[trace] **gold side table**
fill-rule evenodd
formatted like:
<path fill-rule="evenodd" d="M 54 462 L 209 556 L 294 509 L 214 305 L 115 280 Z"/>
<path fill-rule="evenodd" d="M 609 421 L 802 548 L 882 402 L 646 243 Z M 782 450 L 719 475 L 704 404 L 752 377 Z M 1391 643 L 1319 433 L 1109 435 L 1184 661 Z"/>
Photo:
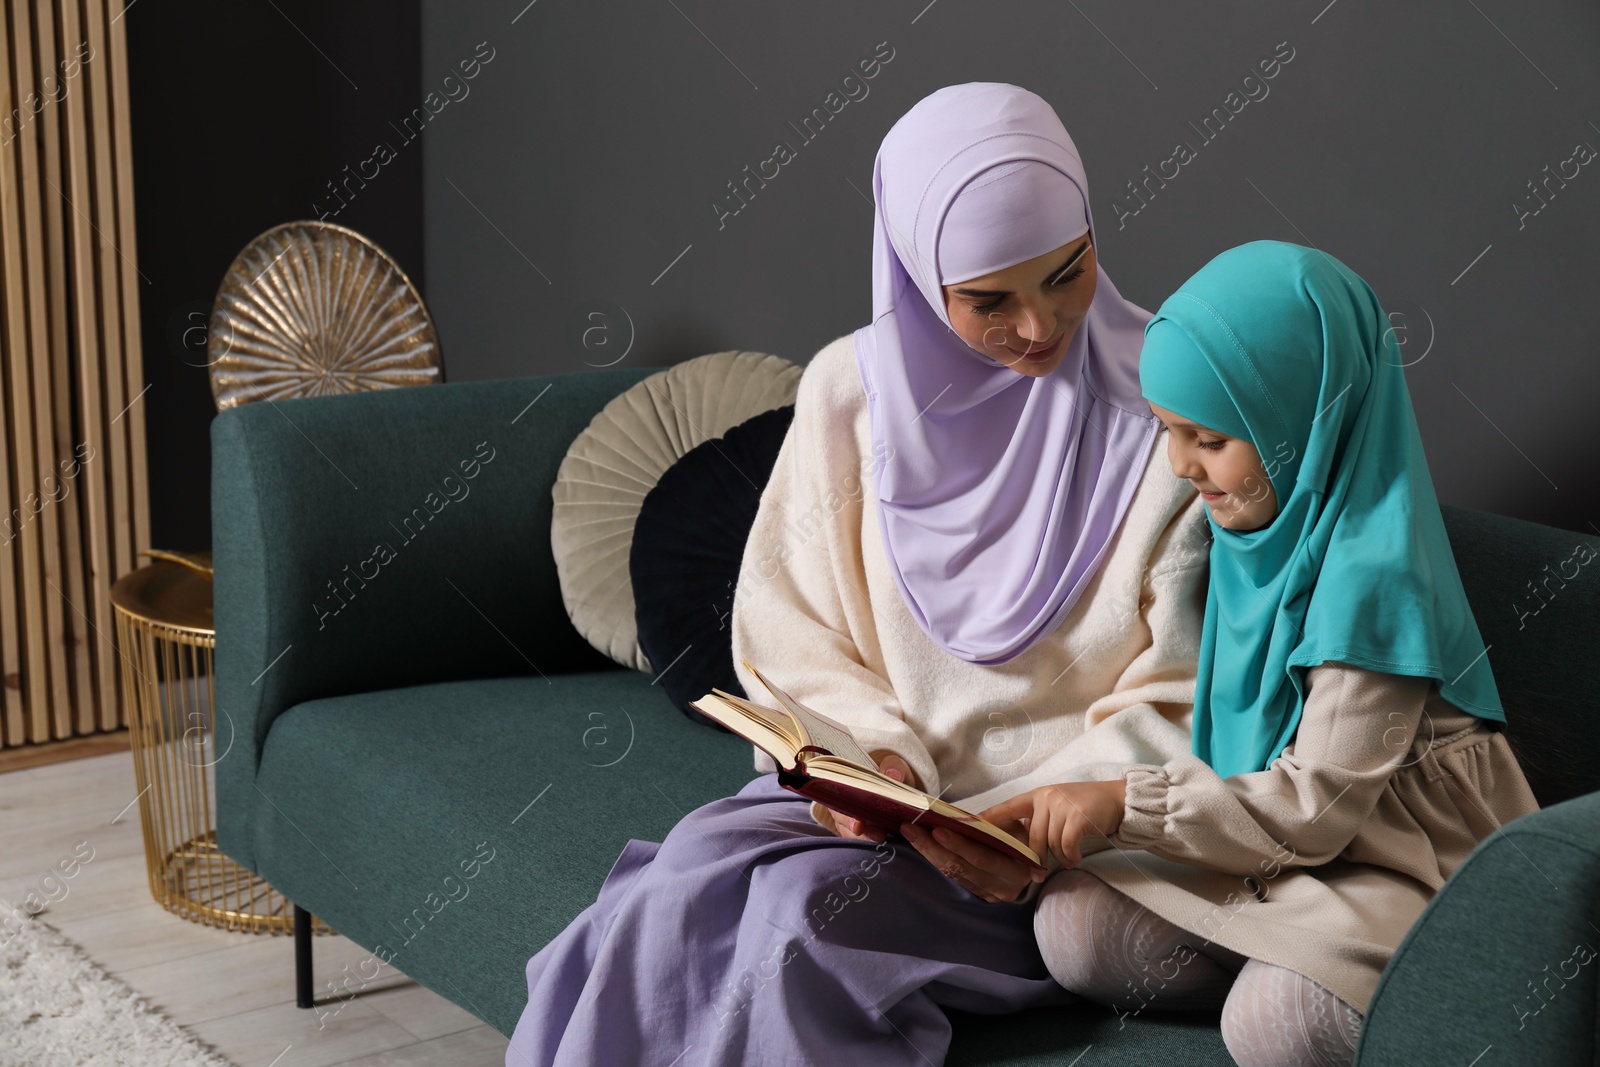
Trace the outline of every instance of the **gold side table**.
<path fill-rule="evenodd" d="M 185 554 L 151 551 L 158 560 L 118 578 L 111 590 L 120 656 L 149 885 L 155 900 L 168 910 L 191 921 L 230 930 L 276 934 L 293 932 L 293 906 L 264 880 L 220 853 L 215 841 L 213 765 L 226 756 L 233 743 L 232 729 L 226 724 L 219 738 L 215 728 L 213 670 L 215 639 L 210 553 Z M 331 934 L 331 927 L 314 918 L 313 930 Z"/>

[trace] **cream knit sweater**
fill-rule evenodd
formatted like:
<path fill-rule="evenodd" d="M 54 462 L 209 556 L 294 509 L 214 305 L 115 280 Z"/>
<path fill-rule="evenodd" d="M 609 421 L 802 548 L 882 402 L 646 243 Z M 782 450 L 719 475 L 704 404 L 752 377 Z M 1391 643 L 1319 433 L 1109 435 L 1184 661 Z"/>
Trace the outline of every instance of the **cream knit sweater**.
<path fill-rule="evenodd" d="M 823 347 L 801 377 L 791 431 L 783 443 L 746 545 L 732 611 L 733 661 L 747 660 L 800 701 L 848 725 L 868 750 L 887 749 L 907 759 L 927 791 L 974 812 L 1036 786 L 1063 781 L 1116 778 L 1131 764 L 1161 764 L 1190 751 L 1189 727 L 1207 573 L 1204 507 L 1189 484 L 1170 474 L 1162 436 L 1150 456 L 1141 483 L 1096 575 L 1056 631 L 1005 664 L 982 666 L 963 661 L 934 644 L 911 617 L 884 557 L 876 511 L 869 419 L 850 334 Z M 738 665 L 737 676 L 752 700 L 766 696 L 757 680 Z M 770 773 L 775 765 L 755 749 L 755 769 Z"/>

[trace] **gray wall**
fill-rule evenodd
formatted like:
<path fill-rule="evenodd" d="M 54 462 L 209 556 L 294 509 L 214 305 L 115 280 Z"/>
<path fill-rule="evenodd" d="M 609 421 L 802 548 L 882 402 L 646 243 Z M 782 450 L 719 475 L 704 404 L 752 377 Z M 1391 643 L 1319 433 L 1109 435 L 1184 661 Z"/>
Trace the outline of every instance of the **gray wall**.
<path fill-rule="evenodd" d="M 762 4 L 729 0 L 423 0 L 423 87 L 457 95 L 432 121 L 424 147 L 424 238 L 427 290 L 451 381 L 570 372 L 619 360 L 652 367 L 731 347 L 773 352 L 804 364 L 826 342 L 861 325 L 870 313 L 870 173 L 877 144 L 894 119 L 937 86 L 972 80 L 1012 81 L 1055 105 L 1086 159 L 1103 267 L 1127 297 L 1150 309 L 1215 253 L 1249 239 L 1274 238 L 1315 245 L 1337 256 L 1373 284 L 1405 338 L 1411 389 L 1441 500 L 1587 531 L 1600 527 L 1590 436 L 1600 368 L 1593 356 L 1600 331 L 1600 163 L 1571 162 L 1576 144 L 1600 145 L 1600 6 L 1576 0 L 1405 0 L 1177 2 L 909 0 Z M 793 129 L 883 43 L 893 56 L 809 143 Z M 796 154 L 737 214 L 718 218 L 730 182 L 768 158 L 781 140 Z M 1126 184 L 1162 167 L 1181 140 L 1195 155 L 1140 205 Z M 1197 129 L 1214 108 L 1240 109 L 1209 141 Z M 461 62 L 493 49 L 469 83 L 443 81 Z M 1293 52 L 1270 80 L 1245 82 L 1260 61 Z M 1570 180 L 1549 179 L 1544 207 L 1527 183 L 1564 169 Z"/>
<path fill-rule="evenodd" d="M 209 425 L 216 412 L 210 384 L 204 327 L 226 270 L 246 243 L 275 224 L 319 216 L 355 228 L 382 246 L 424 291 L 421 219 L 422 169 L 419 151 L 403 147 L 388 125 L 417 103 L 420 68 L 420 0 L 277 0 L 270 4 L 166 0 L 126 5 L 135 210 L 143 350 L 152 543 L 163 549 L 203 550 L 211 546 Z M 398 155 L 342 209 L 326 187 L 371 156 L 377 139 L 394 140 Z"/>

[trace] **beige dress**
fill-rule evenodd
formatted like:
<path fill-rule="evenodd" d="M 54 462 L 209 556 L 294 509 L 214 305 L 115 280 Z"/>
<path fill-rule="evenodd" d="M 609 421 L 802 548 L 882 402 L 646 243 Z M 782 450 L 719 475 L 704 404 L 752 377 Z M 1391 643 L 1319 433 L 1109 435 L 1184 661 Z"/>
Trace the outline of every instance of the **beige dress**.
<path fill-rule="evenodd" d="M 1538 807 L 1502 732 L 1444 701 L 1431 680 L 1376 673 L 1341 663 L 1326 663 L 1309 671 L 1301 722 L 1292 743 L 1266 770 L 1223 779 L 1193 754 L 1128 770 L 1124 820 L 1103 850 L 1085 858 L 1083 868 L 1169 921 L 1237 953 L 1302 973 L 1365 1014 L 1383 967 L 1430 898 L 1480 841 L 1507 822 Z M 1046 883 L 1036 921 L 1048 922 L 1051 883 Z"/>

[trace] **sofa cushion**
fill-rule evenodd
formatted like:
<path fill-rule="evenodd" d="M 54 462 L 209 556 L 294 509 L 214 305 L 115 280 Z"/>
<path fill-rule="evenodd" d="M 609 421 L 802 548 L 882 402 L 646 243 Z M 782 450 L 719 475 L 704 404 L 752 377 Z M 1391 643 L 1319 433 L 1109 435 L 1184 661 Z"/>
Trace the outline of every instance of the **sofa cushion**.
<path fill-rule="evenodd" d="M 1065 1008 L 1040 1008 L 999 1016 L 947 1011 L 954 1029 L 945 1067 L 1103 1067 L 1107 1065 L 1136 1065 L 1140 1067 L 1231 1067 L 1235 1063 L 1222 1040 L 1218 1012 L 1159 1012 L 1153 1009 L 1122 1018 L 1113 1010 L 1085 1003 Z"/>
<path fill-rule="evenodd" d="M 563 602 L 575 628 L 597 649 L 620 664 L 644 671 L 662 671 L 667 664 L 652 664 L 638 645 L 629 570 L 629 555 L 634 523 L 644 498 L 664 472 L 692 448 L 759 413 L 792 402 L 803 369 L 778 356 L 730 350 L 691 359 L 643 379 L 611 400 L 569 445 L 554 484 L 550 542 L 558 570 Z"/>
<path fill-rule="evenodd" d="M 667 470 L 643 501 L 634 527 L 630 566 L 638 644 L 651 663 L 659 666 L 657 682 L 686 717 L 714 729 L 727 730 L 688 705 L 715 688 L 748 697 L 733 671 L 731 613 L 744 548 L 794 412 L 793 404 L 769 410 L 729 429 L 724 436 L 698 444 Z"/>

